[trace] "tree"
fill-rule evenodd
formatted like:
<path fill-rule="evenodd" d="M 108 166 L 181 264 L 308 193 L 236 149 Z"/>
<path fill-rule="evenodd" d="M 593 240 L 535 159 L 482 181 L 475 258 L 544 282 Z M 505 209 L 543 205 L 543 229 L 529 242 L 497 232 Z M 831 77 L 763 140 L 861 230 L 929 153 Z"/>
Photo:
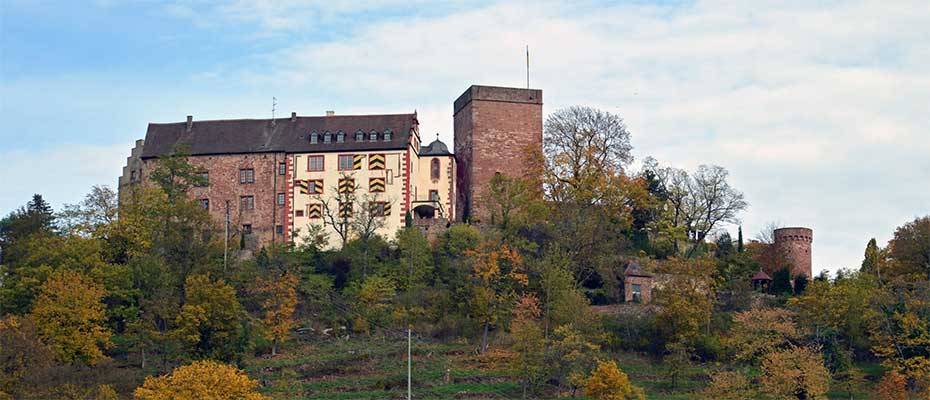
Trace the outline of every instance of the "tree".
<path fill-rule="evenodd" d="M 176 321 L 177 328 L 174 335 L 192 347 L 192 353 L 198 356 L 230 361 L 237 357 L 241 349 L 240 339 L 242 334 L 240 329 L 243 310 L 237 298 L 235 289 L 227 284 L 222 279 L 214 281 L 206 274 L 198 274 L 189 276 L 186 282 L 186 297 Z"/>
<path fill-rule="evenodd" d="M 806 347 L 790 347 L 785 349 L 775 351 L 766 355 L 763 359 L 761 365 L 762 374 L 759 379 L 764 391 L 778 398 L 795 398 L 801 400 L 822 398 L 829 388 L 830 375 L 823 363 L 821 353 Z"/>
<path fill-rule="evenodd" d="M 894 370 L 890 370 L 883 375 L 881 379 L 875 387 L 876 400 L 907 400 L 906 386 L 907 384 L 906 377 Z"/>
<path fill-rule="evenodd" d="M 585 375 L 596 363 L 600 346 L 592 342 L 592 338 L 577 329 L 571 324 L 565 324 L 555 328 L 548 343 L 546 353 L 547 363 L 551 368 L 553 374 L 558 383 L 558 389 L 560 393 L 563 387 L 567 384 L 571 389 L 571 393 L 573 397 L 577 388 L 584 386 L 586 379 Z"/>
<path fill-rule="evenodd" d="M 506 244 L 498 244 L 492 241 L 487 241 L 477 250 L 466 252 L 467 257 L 472 260 L 473 269 L 471 278 L 472 284 L 471 309 L 473 317 L 477 319 L 483 328 L 480 349 L 483 354 L 488 348 L 488 334 L 491 326 L 497 322 L 502 313 L 508 312 L 517 295 L 517 290 L 525 287 L 528 283 L 528 277 L 524 269 L 523 258 L 513 249 Z"/>
<path fill-rule="evenodd" d="M 531 221 L 541 220 L 544 207 L 541 202 L 539 190 L 532 187 L 528 179 L 517 177 L 512 177 L 502 174 L 495 174 L 488 183 L 488 187 L 482 192 L 481 200 L 482 206 L 488 215 L 490 224 L 497 227 L 500 231 L 509 236 L 514 234 L 516 229 L 526 225 Z"/>
<path fill-rule="evenodd" d="M 368 332 L 371 325 L 382 326 L 386 323 L 390 309 L 392 300 L 396 293 L 396 287 L 391 279 L 379 276 L 370 276 L 363 281 L 357 290 L 359 317 L 354 324 L 354 330 L 362 332 Z"/>
<path fill-rule="evenodd" d="M 18 249 L 18 244 L 34 235 L 51 235 L 56 234 L 55 225 L 55 218 L 51 208 L 41 195 L 35 194 L 32 199 L 24 206 L 12 212 L 0 221 L 0 260 L 0 264 L 9 265 L 16 264 L 18 257 L 23 256 L 24 252 Z"/>
<path fill-rule="evenodd" d="M 175 148 L 172 153 L 160 158 L 149 176 L 150 181 L 156 184 L 167 196 L 170 202 L 175 202 L 186 197 L 189 189 L 195 186 L 202 186 L 208 184 L 206 178 L 201 175 L 201 169 L 190 163 L 188 159 L 189 153 L 186 148 Z"/>
<path fill-rule="evenodd" d="M 626 374 L 618 368 L 615 362 L 611 361 L 598 361 L 597 366 L 588 379 L 585 384 L 585 395 L 596 400 L 645 400 L 645 395 L 642 389 L 632 385 L 629 380 Z"/>
<path fill-rule="evenodd" d="M 56 355 L 59 360 L 67 363 L 79 361 L 92 365 L 106 358 L 102 350 L 110 345 L 110 332 L 103 326 L 106 311 L 102 300 L 106 293 L 102 285 L 94 282 L 79 272 L 65 270 L 61 270 L 52 274 L 41 287 L 31 315 L 35 321 L 38 335 Z"/>
<path fill-rule="evenodd" d="M 894 236 L 888 245 L 889 255 L 894 262 L 893 271 L 895 275 L 930 280 L 930 216 L 925 216 L 911 221 L 896 229 Z"/>
<path fill-rule="evenodd" d="M 753 398 L 758 394 L 752 387 L 749 380 L 744 374 L 736 371 L 719 371 L 710 376 L 711 383 L 702 391 L 702 398 L 710 400 L 741 400 Z"/>
<path fill-rule="evenodd" d="M 883 365 L 895 369 L 910 378 L 919 381 L 930 381 L 930 302 L 926 293 L 911 288 L 891 287 L 887 298 L 878 300 L 879 316 L 874 320 L 870 330 L 873 344 L 872 352 L 882 359 Z"/>
<path fill-rule="evenodd" d="M 58 221 L 64 231 L 74 235 L 89 236 L 95 234 L 100 227 L 113 223 L 116 219 L 118 208 L 117 194 L 107 186 L 95 185 L 80 203 L 72 204 L 66 204 L 63 211 L 57 217 Z"/>
<path fill-rule="evenodd" d="M 793 292 L 793 288 L 791 284 L 791 274 L 789 269 L 786 267 L 778 270 L 773 274 L 773 280 L 770 292 L 777 295 L 791 294 Z"/>
<path fill-rule="evenodd" d="M 719 259 L 724 259 L 730 257 L 734 251 L 731 237 L 728 232 L 724 232 L 719 235 L 715 241 L 716 246 L 715 253 L 715 257 Z"/>
<path fill-rule="evenodd" d="M 534 295 L 524 295 L 519 300 L 514 310 L 511 325 L 511 337 L 513 341 L 512 351 L 517 354 L 512 363 L 512 368 L 520 378 L 524 400 L 528 391 L 532 389 L 543 378 L 544 364 L 544 349 L 545 345 L 542 330 L 539 325 L 538 319 L 541 313 L 538 301 Z"/>
<path fill-rule="evenodd" d="M 662 307 L 657 311 L 656 322 L 663 339 L 670 342 L 692 343 L 701 332 L 703 327 L 710 322 L 712 308 L 711 295 L 707 292 L 710 288 L 703 288 L 695 282 L 688 278 L 681 278 L 666 286 L 657 297 L 656 302 Z"/>
<path fill-rule="evenodd" d="M 744 252 L 744 241 L 742 229 L 742 228 L 740 224 L 738 231 L 738 246 L 737 250 L 739 254 Z"/>
<path fill-rule="evenodd" d="M 134 397 L 138 400 L 225 400 L 229 399 L 246 400 L 262 400 L 268 398 L 255 391 L 259 383 L 249 378 L 244 372 L 232 366 L 209 360 L 204 360 L 176 368 L 168 375 L 157 377 L 147 377 L 143 385 L 135 390 Z"/>
<path fill-rule="evenodd" d="M 46 345 L 39 340 L 36 324 L 32 318 L 10 315 L 0 321 L 0 372 L 0 399 L 23 397 L 20 392 L 28 391 L 33 383 L 30 377 L 42 374 L 36 373 L 53 365 L 53 355 Z"/>
<path fill-rule="evenodd" d="M 871 238 L 867 245 L 864 254 L 864 258 L 861 264 L 861 272 L 877 276 L 880 281 L 881 279 L 881 269 L 883 261 L 882 258 L 882 251 L 878 246 L 875 238 Z"/>
<path fill-rule="evenodd" d="M 770 221 L 765 223 L 756 236 L 756 240 L 764 244 L 774 244 L 775 240 L 775 231 L 783 227 L 781 223 L 777 221 Z"/>
<path fill-rule="evenodd" d="M 787 310 L 776 308 L 760 308 L 748 311 L 735 313 L 733 317 L 733 325 L 728 338 L 728 344 L 733 348 L 737 360 L 743 360 L 753 363 L 759 360 L 764 355 L 785 347 L 800 339 L 801 335 L 794 321 L 794 314 Z"/>
<path fill-rule="evenodd" d="M 553 112 L 546 119 L 544 126 L 544 139 L 543 150 L 547 159 L 556 162 L 550 170 L 558 179 L 572 185 L 576 185 L 590 176 L 621 171 L 633 158 L 631 154 L 630 134 L 622 118 L 618 115 L 589 107 L 574 106 Z"/>
<path fill-rule="evenodd" d="M 293 317 L 298 302 L 297 291 L 298 278 L 287 272 L 269 279 L 259 278 L 254 291 L 262 297 L 261 306 L 264 312 L 263 323 L 271 336 L 272 344 L 272 356 L 277 355 L 278 346 L 289 337 L 291 330 L 296 323 Z"/>

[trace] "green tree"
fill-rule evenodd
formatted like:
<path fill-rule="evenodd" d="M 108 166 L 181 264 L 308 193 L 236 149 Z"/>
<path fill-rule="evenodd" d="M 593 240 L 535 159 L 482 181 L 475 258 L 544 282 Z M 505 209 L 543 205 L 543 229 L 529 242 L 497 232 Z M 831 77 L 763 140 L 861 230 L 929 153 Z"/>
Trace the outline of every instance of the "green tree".
<path fill-rule="evenodd" d="M 540 315 L 538 300 L 533 295 L 525 295 L 518 301 L 513 313 L 513 318 L 511 322 L 510 331 L 513 342 L 511 349 L 516 355 L 512 362 L 512 368 L 520 379 L 522 390 L 522 398 L 527 398 L 528 391 L 533 391 L 538 383 L 542 380 L 545 371 L 544 356 L 545 341 L 538 319 Z"/>
<path fill-rule="evenodd" d="M 484 353 L 488 347 L 488 336 L 491 326 L 497 323 L 503 313 L 509 313 L 519 290 L 523 289 L 528 283 L 528 278 L 524 266 L 523 258 L 513 249 L 506 244 L 498 244 L 492 241 L 487 241 L 478 250 L 470 251 L 466 254 L 472 261 L 473 269 L 471 279 L 472 284 L 470 304 L 472 317 L 476 319 L 482 326 L 480 352 Z"/>
<path fill-rule="evenodd" d="M 187 277 L 185 301 L 175 322 L 177 326 L 174 335 L 188 345 L 191 352 L 197 357 L 205 357 L 228 361 L 236 359 L 242 350 L 242 324 L 243 310 L 237 298 L 235 289 L 221 280 L 212 281 L 206 274 L 198 274 Z"/>
<path fill-rule="evenodd" d="M 783 268 L 778 270 L 773 274 L 773 278 L 772 285 L 770 291 L 774 294 L 778 295 L 791 294 L 793 290 L 791 283 L 791 274 L 788 268 Z"/>
<path fill-rule="evenodd" d="M 901 276 L 905 278 L 930 280 L 930 216 L 924 216 L 907 223 L 897 228 L 892 239 L 888 244 L 890 258 L 894 261 L 893 273 L 897 276 Z"/>
<path fill-rule="evenodd" d="M 878 246 L 875 238 L 871 238 L 866 247 L 860 271 L 864 273 L 876 275 L 881 280 L 881 275 L 882 251 Z"/>

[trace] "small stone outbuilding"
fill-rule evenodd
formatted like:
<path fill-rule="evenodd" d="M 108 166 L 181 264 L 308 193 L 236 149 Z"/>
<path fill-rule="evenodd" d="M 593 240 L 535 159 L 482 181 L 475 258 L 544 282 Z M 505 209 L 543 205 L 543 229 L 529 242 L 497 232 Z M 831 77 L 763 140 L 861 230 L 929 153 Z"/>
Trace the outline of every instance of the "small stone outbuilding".
<path fill-rule="evenodd" d="M 630 261 L 625 268 L 623 278 L 623 294 L 625 302 L 644 303 L 650 303 L 652 291 L 654 284 L 654 276 L 642 270 L 639 264 L 634 261 Z"/>

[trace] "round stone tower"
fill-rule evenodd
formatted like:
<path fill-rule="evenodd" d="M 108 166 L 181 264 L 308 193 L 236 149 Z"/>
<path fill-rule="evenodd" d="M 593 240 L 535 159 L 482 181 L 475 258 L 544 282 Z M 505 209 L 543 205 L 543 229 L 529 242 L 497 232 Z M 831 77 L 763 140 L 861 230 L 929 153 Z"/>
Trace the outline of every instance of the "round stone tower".
<path fill-rule="evenodd" d="M 812 277 L 811 247 L 813 235 L 812 229 L 803 227 L 789 227 L 774 230 L 774 246 L 778 261 L 778 267 L 786 266 L 790 268 L 793 277 L 802 274 L 806 275 L 810 279 Z"/>

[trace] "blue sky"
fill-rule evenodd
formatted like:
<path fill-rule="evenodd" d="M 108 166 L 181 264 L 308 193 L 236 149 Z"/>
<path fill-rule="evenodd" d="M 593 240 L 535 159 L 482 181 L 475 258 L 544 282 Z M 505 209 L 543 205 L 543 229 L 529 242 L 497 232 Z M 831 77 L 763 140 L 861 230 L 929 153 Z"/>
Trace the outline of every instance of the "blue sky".
<path fill-rule="evenodd" d="M 33 192 L 43 193 L 55 206 L 78 201 L 94 183 L 113 185 L 134 140 L 143 136 L 148 122 L 181 121 L 190 113 L 196 119 L 270 117 L 272 96 L 277 97 L 279 114 L 366 113 L 419 112 L 422 132 L 451 140 L 452 102 L 469 84 L 524 86 L 524 45 L 531 46 L 531 85 L 544 90 L 545 111 L 583 103 L 621 114 L 632 131 L 635 158 L 654 157 L 664 164 L 691 169 L 704 162 L 729 168 L 733 185 L 745 192 L 752 206 L 741 217 L 750 238 L 768 221 L 815 228 L 814 269 L 830 269 L 858 265 L 867 239 L 888 240 L 895 227 L 930 210 L 930 67 L 930 8 L 923 2 L 714 2 L 448 2 L 394 1 L 341 3 L 305 1 L 112 1 L 70 2 L 0 1 L 0 157 L 7 162 L 0 172 L 0 214 L 25 203 Z"/>

